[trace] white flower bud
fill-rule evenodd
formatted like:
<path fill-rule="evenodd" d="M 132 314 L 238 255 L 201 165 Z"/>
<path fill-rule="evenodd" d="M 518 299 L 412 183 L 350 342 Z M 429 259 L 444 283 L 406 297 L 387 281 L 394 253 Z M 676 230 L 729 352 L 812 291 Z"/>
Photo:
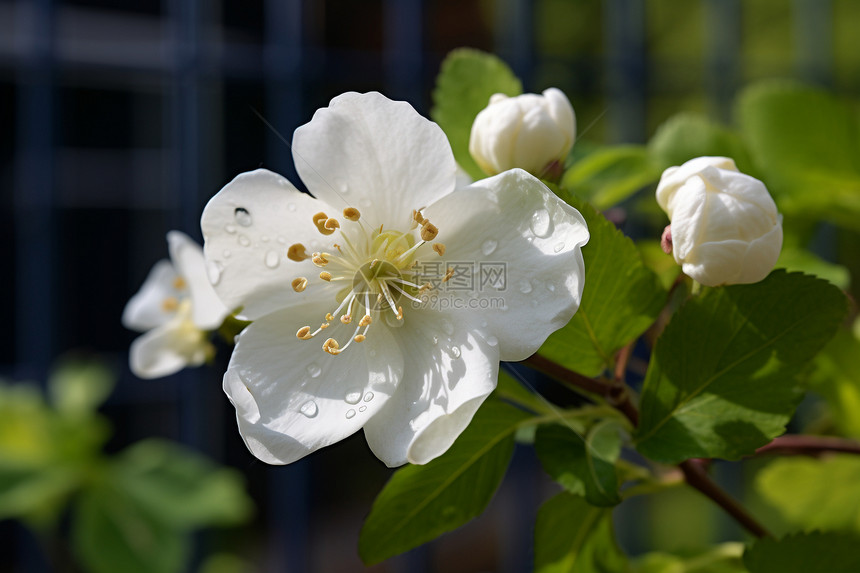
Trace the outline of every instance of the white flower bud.
<path fill-rule="evenodd" d="M 563 92 L 556 88 L 548 88 L 542 95 L 528 94 L 512 97 L 495 93 L 490 99 L 489 105 L 477 115 L 471 129 L 469 151 L 480 168 L 489 175 L 494 175 L 512 168 L 521 168 L 540 177 L 552 168 L 553 162 L 563 163 L 573 144 L 575 137 L 575 114 L 570 102 Z"/>
<path fill-rule="evenodd" d="M 766 277 L 776 262 L 782 246 L 782 217 L 763 183 L 755 178 L 739 172 L 733 160 L 725 157 L 700 157 L 664 171 L 656 191 L 657 202 L 670 218 L 672 251 L 676 262 L 682 266 L 684 273 L 705 286 L 754 283 Z"/>

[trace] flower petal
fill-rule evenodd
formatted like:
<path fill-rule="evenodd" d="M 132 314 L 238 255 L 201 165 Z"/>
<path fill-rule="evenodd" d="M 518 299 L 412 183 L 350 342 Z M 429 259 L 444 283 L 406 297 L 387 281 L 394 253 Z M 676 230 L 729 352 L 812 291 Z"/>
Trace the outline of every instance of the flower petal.
<path fill-rule="evenodd" d="M 181 294 L 175 287 L 178 274 L 169 260 L 160 260 L 154 265 L 140 289 L 127 303 L 122 316 L 122 323 L 126 328 L 140 332 L 144 332 L 165 324 L 174 316 L 176 307 L 172 305 L 165 305 L 165 301 L 169 299 L 177 301 Z"/>
<path fill-rule="evenodd" d="M 312 222 L 313 214 L 329 209 L 327 205 L 299 191 L 283 177 L 263 168 L 239 175 L 210 200 L 203 212 L 201 224 L 205 241 L 204 250 L 211 281 L 219 297 L 230 310 L 241 308 L 238 318 L 253 320 L 274 311 L 306 304 L 309 293 L 297 293 L 289 285 L 298 276 L 306 277 L 312 282 L 307 290 L 319 293 L 332 288 L 315 278 L 319 272 L 309 259 L 299 263 L 286 258 L 287 248 L 296 243 L 303 243 L 309 253 L 322 248 L 321 236 Z"/>
<path fill-rule="evenodd" d="M 310 122 L 298 128 L 293 137 L 293 155 L 297 171 L 314 196 L 340 209 L 350 206 L 358 208 L 371 226 L 408 223 L 412 210 L 426 206 L 454 189 L 457 167 L 446 136 L 438 126 L 420 115 L 407 103 L 392 101 L 377 92 L 364 94 L 346 93 L 333 99 L 328 107 L 317 110 Z"/>
<path fill-rule="evenodd" d="M 173 320 L 142 335 L 133 341 L 130 348 L 130 369 L 137 377 L 145 379 L 159 378 L 173 374 L 189 366 L 199 366 L 206 361 L 208 344 L 201 332 L 196 330 L 188 318 L 188 312 L 179 314 Z"/>
<path fill-rule="evenodd" d="M 203 330 L 211 330 L 219 327 L 229 312 L 219 298 L 209 280 L 202 248 L 189 237 L 178 231 L 170 231 L 167 236 L 171 259 L 178 273 L 185 281 L 190 294 L 191 303 L 192 320 L 197 327 Z"/>
<path fill-rule="evenodd" d="M 403 360 L 394 338 L 383 325 L 372 326 L 365 342 L 353 344 L 336 357 L 322 351 L 322 345 L 327 336 L 336 335 L 342 346 L 354 329 L 335 323 L 313 340 L 298 340 L 295 333 L 302 325 L 317 324 L 328 309 L 318 305 L 309 305 L 303 308 L 267 315 L 248 326 L 238 338 L 224 381 L 224 390 L 236 408 L 239 429 L 250 451 L 262 461 L 272 464 L 286 464 L 295 461 L 319 448 L 341 440 L 361 428 L 369 418 L 380 410 L 397 387 L 403 372 Z"/>
<path fill-rule="evenodd" d="M 428 293 L 434 306 L 453 308 L 467 316 L 472 323 L 486 323 L 483 332 L 499 341 L 501 359 L 508 361 L 522 360 L 534 353 L 551 333 L 567 324 L 580 305 L 585 269 L 580 247 L 587 243 L 589 235 L 585 221 L 577 210 L 560 200 L 538 179 L 517 168 L 478 182 L 467 188 L 445 197 L 424 211 L 439 229 L 438 240 L 447 246 L 442 265 L 456 268 L 462 265 L 471 275 L 471 282 L 453 279 Z"/>
<path fill-rule="evenodd" d="M 394 331 L 403 355 L 408 358 L 407 367 L 397 391 L 382 410 L 365 425 L 366 438 L 375 455 L 391 468 L 407 463 L 425 464 L 445 452 L 469 423 L 482 402 L 495 388 L 498 377 L 499 349 L 484 338 L 467 316 L 457 313 L 443 313 L 427 310 L 418 310 L 406 314 L 402 328 Z"/>

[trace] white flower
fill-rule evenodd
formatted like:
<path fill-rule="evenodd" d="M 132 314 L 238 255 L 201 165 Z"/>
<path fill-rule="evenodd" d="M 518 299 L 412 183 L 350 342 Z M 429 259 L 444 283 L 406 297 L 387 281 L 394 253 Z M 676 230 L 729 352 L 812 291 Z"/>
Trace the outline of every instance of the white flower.
<path fill-rule="evenodd" d="M 543 178 L 554 162 L 563 163 L 573 144 L 575 136 L 575 116 L 573 108 L 564 93 L 556 88 L 549 88 L 540 95 L 527 93 L 513 98 L 500 93 L 492 95 L 488 106 L 476 116 L 470 134 L 469 151 L 481 169 L 489 175 L 494 175 L 512 168 L 521 168 Z"/>
<path fill-rule="evenodd" d="M 182 232 L 170 231 L 167 236 L 171 261 L 161 260 L 153 267 L 139 292 L 132 297 L 124 309 L 122 321 L 127 328 L 145 333 L 133 342 L 130 349 L 130 368 L 139 378 L 157 378 L 172 374 L 187 366 L 196 366 L 203 363 L 212 350 L 205 332 L 218 327 L 229 313 L 218 297 L 209 281 L 202 248 Z"/>
<path fill-rule="evenodd" d="M 657 202 L 670 218 L 672 250 L 674 257 L 685 273 L 703 285 L 712 286 L 758 282 L 767 276 L 777 261 L 782 243 L 782 216 L 778 214 L 776 205 L 762 182 L 738 171 L 733 159 L 722 157 L 701 157 L 689 161 L 678 167 L 671 167 L 664 172 L 656 191 Z"/>
<path fill-rule="evenodd" d="M 239 175 L 208 203 L 202 218 L 206 257 L 220 272 L 214 286 L 224 301 L 252 323 L 239 337 L 224 379 L 224 389 L 237 410 L 238 427 L 249 449 L 264 462 L 283 465 L 363 429 L 372 451 L 389 466 L 428 462 L 449 447 L 496 385 L 499 360 L 522 360 L 535 352 L 548 335 L 568 322 L 580 303 L 584 270 L 581 247 L 589 237 L 582 215 L 556 198 L 540 181 L 518 169 L 455 191 L 456 165 L 444 132 L 403 102 L 394 102 L 377 93 L 346 93 L 334 99 L 293 135 L 293 154 L 298 173 L 316 199 L 298 191 L 283 177 L 263 169 Z"/>

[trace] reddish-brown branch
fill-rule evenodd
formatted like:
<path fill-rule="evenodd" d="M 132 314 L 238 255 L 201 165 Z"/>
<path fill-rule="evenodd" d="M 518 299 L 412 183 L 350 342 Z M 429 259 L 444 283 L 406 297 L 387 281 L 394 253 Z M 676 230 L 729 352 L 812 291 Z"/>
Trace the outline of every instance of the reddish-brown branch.
<path fill-rule="evenodd" d="M 614 380 L 617 382 L 624 383 L 626 379 L 626 374 L 627 366 L 631 356 L 635 341 L 633 341 L 622 348 L 618 353 L 615 366 L 614 375 Z"/>
<path fill-rule="evenodd" d="M 770 443 L 758 449 L 755 454 L 791 454 L 817 456 L 829 452 L 860 454 L 860 442 L 853 440 L 841 438 L 805 435 L 785 435 L 776 438 Z"/>

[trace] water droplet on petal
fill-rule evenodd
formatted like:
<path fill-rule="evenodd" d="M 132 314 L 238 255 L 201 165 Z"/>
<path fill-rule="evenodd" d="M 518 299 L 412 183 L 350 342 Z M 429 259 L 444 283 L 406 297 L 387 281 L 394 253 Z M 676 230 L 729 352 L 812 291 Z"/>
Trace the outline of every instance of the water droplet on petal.
<path fill-rule="evenodd" d="M 522 294 L 526 294 L 530 293 L 533 289 L 532 284 L 526 279 L 522 279 L 519 283 L 519 290 Z"/>
<path fill-rule="evenodd" d="M 363 412 L 367 410 L 367 406 L 361 405 L 363 406 L 359 407 L 359 412 Z"/>
<path fill-rule="evenodd" d="M 228 249 L 224 249 L 222 253 L 222 256 L 225 258 L 229 258 L 231 255 L 231 251 Z"/>
<path fill-rule="evenodd" d="M 289 211 L 294 212 L 295 212 L 297 208 L 295 204 L 293 203 L 289 203 L 287 207 Z"/>
<path fill-rule="evenodd" d="M 542 208 L 535 211 L 532 215 L 530 226 L 531 229 L 534 234 L 539 237 L 544 238 L 550 235 L 553 227 L 549 212 L 545 209 Z"/>
<path fill-rule="evenodd" d="M 344 399 L 348 404 L 356 404 L 361 400 L 363 392 L 362 388 L 355 388 L 350 390 L 349 389 Z"/>
<path fill-rule="evenodd" d="M 438 340 L 439 342 L 438 336 L 433 336 L 432 339 L 434 345 L 438 344 Z"/>
<path fill-rule="evenodd" d="M 366 208 L 371 206 L 373 204 L 372 203 L 369 198 L 365 197 L 361 198 L 359 202 L 361 206 Z"/>
<path fill-rule="evenodd" d="M 563 242 L 561 242 L 554 246 L 554 252 L 557 253 L 561 252 L 564 248 L 565 247 L 565 243 Z"/>
<path fill-rule="evenodd" d="M 315 363 L 313 363 L 307 366 L 307 370 L 311 377 L 315 378 L 319 376 L 321 372 L 321 368 Z"/>
<path fill-rule="evenodd" d="M 345 417 L 348 419 L 350 419 L 354 417 L 356 413 L 357 412 L 353 409 L 351 409 L 347 411 Z"/>
<path fill-rule="evenodd" d="M 499 243 L 495 240 L 490 239 L 485 241 L 482 245 L 482 253 L 486 256 L 490 256 L 496 249 L 498 244 Z"/>
<path fill-rule="evenodd" d="M 235 233 L 237 229 L 236 229 L 235 225 L 230 224 L 226 224 L 224 228 L 226 232 L 230 234 L 234 234 Z"/>
<path fill-rule="evenodd" d="M 287 242 L 285 237 L 281 236 L 278 236 L 277 238 L 277 242 L 282 245 L 286 245 Z"/>
<path fill-rule="evenodd" d="M 370 402 L 374 397 L 374 393 L 372 392 L 367 392 L 364 397 L 364 401 L 366 402 Z"/>
<path fill-rule="evenodd" d="M 234 211 L 234 218 L 238 224 L 244 227 L 249 227 L 252 223 L 252 219 L 250 214 L 248 210 L 242 207 L 237 207 Z"/>
<path fill-rule="evenodd" d="M 547 282 L 546 287 L 550 292 L 554 292 L 555 290 L 555 285 L 552 284 L 552 283 L 548 283 Z"/>
<path fill-rule="evenodd" d="M 460 348 L 455 346 L 451 348 L 451 353 L 452 357 L 456 359 L 460 358 L 461 354 Z"/>
<path fill-rule="evenodd" d="M 260 237 L 262 242 L 266 243 L 269 242 L 270 239 L 269 238 L 267 235 L 263 235 Z"/>
<path fill-rule="evenodd" d="M 486 338 L 486 341 L 488 345 L 493 346 L 497 346 L 499 341 L 497 337 L 491 335 Z"/>
<path fill-rule="evenodd" d="M 239 235 L 237 240 L 238 244 L 244 247 L 246 247 L 250 246 L 251 242 L 249 238 L 246 235 L 242 234 L 243 235 Z"/>
<path fill-rule="evenodd" d="M 312 400 L 307 400 L 300 408 L 300 412 L 304 415 L 309 418 L 315 417 L 318 413 L 318 407 L 316 403 Z"/>
<path fill-rule="evenodd" d="M 207 264 L 207 273 L 209 280 L 212 285 L 217 285 L 220 281 L 223 269 L 222 265 L 216 261 L 209 261 Z"/>
<path fill-rule="evenodd" d="M 277 251 L 271 250 L 266 253 L 264 261 L 267 267 L 273 269 L 278 267 L 280 261 L 280 257 Z"/>

